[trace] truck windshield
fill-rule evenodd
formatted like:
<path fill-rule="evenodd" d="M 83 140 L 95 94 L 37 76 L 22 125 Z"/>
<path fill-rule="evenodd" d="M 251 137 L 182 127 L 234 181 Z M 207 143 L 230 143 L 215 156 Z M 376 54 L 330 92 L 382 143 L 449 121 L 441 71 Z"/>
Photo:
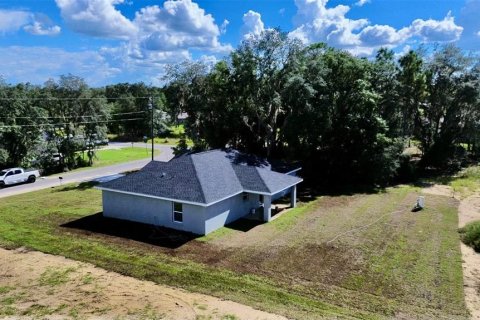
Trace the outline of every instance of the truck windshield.
<path fill-rule="evenodd" d="M 4 170 L 2 171 L 0 171 L 0 177 L 5 175 L 8 171 Z"/>

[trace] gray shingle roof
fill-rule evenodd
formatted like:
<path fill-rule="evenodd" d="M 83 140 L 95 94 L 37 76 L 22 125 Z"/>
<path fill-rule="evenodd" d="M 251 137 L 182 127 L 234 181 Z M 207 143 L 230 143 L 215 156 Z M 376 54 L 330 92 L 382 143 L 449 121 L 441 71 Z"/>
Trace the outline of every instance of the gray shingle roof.
<path fill-rule="evenodd" d="M 302 181 L 300 178 L 272 171 L 268 162 L 260 158 L 247 156 L 234 150 L 214 150 L 205 152 L 188 154 L 173 158 L 168 162 L 161 162 L 153 161 L 137 172 L 99 185 L 100 189 L 108 189 L 123 192 L 128 192 L 158 197 L 205 204 L 215 202 L 246 190 L 261 193 L 272 194 L 283 190 Z"/>

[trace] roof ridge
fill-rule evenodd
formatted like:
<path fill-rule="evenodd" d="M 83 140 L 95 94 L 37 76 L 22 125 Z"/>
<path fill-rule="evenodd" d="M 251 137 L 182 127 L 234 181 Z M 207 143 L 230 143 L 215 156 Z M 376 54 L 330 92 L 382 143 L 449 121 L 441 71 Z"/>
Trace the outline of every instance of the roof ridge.
<path fill-rule="evenodd" d="M 266 188 L 268 190 L 271 192 L 273 191 L 270 189 L 260 173 L 259 169 L 266 170 L 268 169 L 266 169 L 257 167 L 258 166 L 254 166 L 254 168 L 255 168 L 258 175 L 263 184 Z M 268 170 L 268 171 L 272 171 L 270 170 Z"/>
<path fill-rule="evenodd" d="M 201 151 L 200 152 L 190 153 L 189 156 L 191 156 L 203 154 L 212 152 L 216 152 L 220 151 L 220 152 L 223 150 L 216 148 L 218 149 L 213 149 Z"/>
<path fill-rule="evenodd" d="M 187 157 L 189 160 L 194 169 L 195 174 L 195 178 L 199 184 L 200 185 L 201 195 L 204 203 L 207 203 L 203 184 L 202 183 L 198 176 L 198 171 L 192 156 L 189 157 Z"/>

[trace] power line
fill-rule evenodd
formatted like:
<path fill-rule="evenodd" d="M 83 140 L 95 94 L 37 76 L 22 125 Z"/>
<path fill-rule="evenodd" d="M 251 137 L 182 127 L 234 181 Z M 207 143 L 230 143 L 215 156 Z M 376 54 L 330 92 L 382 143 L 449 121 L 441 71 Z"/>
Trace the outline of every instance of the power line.
<path fill-rule="evenodd" d="M 94 124 L 101 123 L 120 122 L 125 121 L 129 121 L 144 120 L 144 118 L 132 118 L 130 119 L 126 119 L 110 120 L 92 121 L 88 121 L 72 123 L 68 122 L 64 123 L 59 123 L 51 124 L 53 123 L 38 124 L 18 125 L 0 125 L 0 129 L 3 128 L 9 128 L 28 127 L 32 127 L 53 126 L 63 126 L 73 124 L 85 124 L 96 123 Z"/>
<path fill-rule="evenodd" d="M 34 119 L 38 118 L 45 119 L 67 119 L 81 117 L 86 118 L 105 117 L 109 115 L 98 115 L 96 116 L 69 116 L 61 117 L 63 116 L 55 117 L 45 117 L 41 116 L 33 117 L 10 117 L 6 116 L 2 117 L 0 115 L 0 118 L 7 119 Z M 110 114 L 110 116 L 125 115 L 137 114 L 141 113 L 145 113 L 145 111 L 139 111 L 135 112 L 131 112 L 119 113 Z"/>
<path fill-rule="evenodd" d="M 5 98 L 0 98 L 0 101 L 7 101 L 11 100 L 22 101 L 36 100 L 57 101 L 64 101 L 85 100 L 115 100 L 136 99 L 150 99 L 150 97 L 141 96 L 139 97 L 92 97 L 88 98 L 88 97 L 66 98 L 47 97 L 25 98 L 13 98 L 9 97 Z"/>

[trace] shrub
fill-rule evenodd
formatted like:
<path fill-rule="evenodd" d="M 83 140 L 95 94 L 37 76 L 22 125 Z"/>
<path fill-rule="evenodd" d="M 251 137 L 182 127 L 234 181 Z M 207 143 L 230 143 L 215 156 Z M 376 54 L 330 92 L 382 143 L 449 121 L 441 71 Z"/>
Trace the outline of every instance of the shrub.
<path fill-rule="evenodd" d="M 466 226 L 460 229 L 459 232 L 460 232 L 462 241 L 467 245 L 471 246 L 475 251 L 480 252 L 480 221 L 476 221 L 466 225 Z"/>

